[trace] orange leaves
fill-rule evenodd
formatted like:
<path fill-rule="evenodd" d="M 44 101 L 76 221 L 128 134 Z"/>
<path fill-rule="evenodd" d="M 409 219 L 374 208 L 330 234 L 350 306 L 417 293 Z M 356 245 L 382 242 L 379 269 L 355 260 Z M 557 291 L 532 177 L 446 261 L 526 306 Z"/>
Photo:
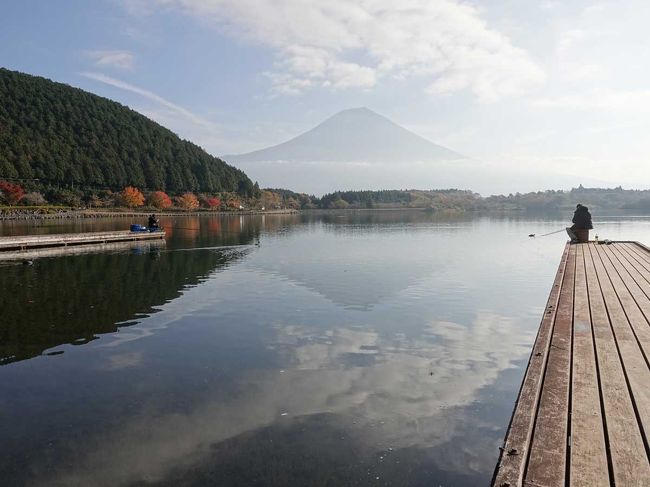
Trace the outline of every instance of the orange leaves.
<path fill-rule="evenodd" d="M 162 191 L 155 191 L 149 195 L 148 200 L 148 204 L 156 208 L 160 209 L 164 209 L 168 208 L 172 206 L 172 201 L 170 197 L 166 193 Z"/>
<path fill-rule="evenodd" d="M 125 206 L 132 208 L 138 207 L 144 205 L 145 198 L 141 191 L 134 187 L 130 186 L 124 188 L 120 194 L 120 202 Z"/>
<path fill-rule="evenodd" d="M 180 196 L 175 198 L 175 201 L 178 206 L 186 210 L 195 210 L 199 208 L 199 201 L 197 197 L 193 193 L 187 192 Z"/>

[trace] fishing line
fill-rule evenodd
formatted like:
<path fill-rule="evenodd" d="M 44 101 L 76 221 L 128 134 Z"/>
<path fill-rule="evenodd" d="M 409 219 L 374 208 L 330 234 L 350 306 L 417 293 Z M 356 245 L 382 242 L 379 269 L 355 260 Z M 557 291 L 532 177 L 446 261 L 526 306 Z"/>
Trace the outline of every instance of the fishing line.
<path fill-rule="evenodd" d="M 179 249 L 164 249 L 160 250 L 161 253 L 180 252 L 184 252 L 202 250 L 218 250 L 231 249 L 238 248 L 236 249 L 247 248 L 252 248 L 258 245 L 252 244 L 241 244 L 239 245 L 218 246 L 208 247 L 181 248 Z"/>
<path fill-rule="evenodd" d="M 201 230 L 201 227 L 184 227 L 173 226 L 169 227 L 160 227 L 164 232 L 165 228 L 172 230 L 188 230 L 197 231 Z M 241 232 L 232 231 L 224 230 L 220 230 L 216 233 L 223 234 L 232 234 L 241 235 Z"/>

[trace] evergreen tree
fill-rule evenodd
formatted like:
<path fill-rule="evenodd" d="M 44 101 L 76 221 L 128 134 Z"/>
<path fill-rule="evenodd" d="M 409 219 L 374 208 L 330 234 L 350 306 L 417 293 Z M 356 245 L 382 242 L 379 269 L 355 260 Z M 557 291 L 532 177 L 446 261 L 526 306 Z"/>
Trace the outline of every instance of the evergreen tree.
<path fill-rule="evenodd" d="M 160 190 L 178 194 L 190 191 L 215 192 L 238 192 L 243 196 L 251 196 L 254 191 L 254 184 L 243 172 L 210 155 L 190 142 L 182 140 L 172 132 L 138 113 L 118 103 L 61 83 L 0 68 L 0 179 L 9 178 L 39 179 L 41 184 L 84 189 L 99 188 L 119 191 L 128 185 L 147 190 Z"/>

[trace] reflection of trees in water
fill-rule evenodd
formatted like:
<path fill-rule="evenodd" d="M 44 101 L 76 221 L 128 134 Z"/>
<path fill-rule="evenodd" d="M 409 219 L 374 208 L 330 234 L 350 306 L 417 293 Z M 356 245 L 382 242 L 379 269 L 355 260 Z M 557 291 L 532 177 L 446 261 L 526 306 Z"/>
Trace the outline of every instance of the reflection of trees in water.
<path fill-rule="evenodd" d="M 261 217 L 237 215 L 216 215 L 214 216 L 193 216 L 173 218 L 161 218 L 161 224 L 165 230 L 168 244 L 175 247 L 189 245 L 201 247 L 240 245 L 250 244 L 258 240 L 263 227 L 263 222 Z"/>
<path fill-rule="evenodd" d="M 411 223 L 437 223 L 462 222 L 475 220 L 477 213 L 473 212 L 445 211 L 407 210 L 374 210 L 372 211 L 335 211 L 321 212 L 317 211 L 303 214 L 306 221 L 321 222 L 328 224 L 399 224 L 401 225 Z"/>
<path fill-rule="evenodd" d="M 6 266 L 0 269 L 0 288 L 7 291 L 0 293 L 0 365 L 37 356 L 47 349 L 65 343 L 83 344 L 96 338 L 96 334 L 116 331 L 118 327 L 133 324 L 124 322 L 142 317 L 143 313 L 155 312 L 154 308 L 178 297 L 184 287 L 195 285 L 215 270 L 241 255 L 241 253 L 205 251 L 171 252 L 141 249 L 130 254 L 98 254 L 41 259 L 33 266 Z"/>

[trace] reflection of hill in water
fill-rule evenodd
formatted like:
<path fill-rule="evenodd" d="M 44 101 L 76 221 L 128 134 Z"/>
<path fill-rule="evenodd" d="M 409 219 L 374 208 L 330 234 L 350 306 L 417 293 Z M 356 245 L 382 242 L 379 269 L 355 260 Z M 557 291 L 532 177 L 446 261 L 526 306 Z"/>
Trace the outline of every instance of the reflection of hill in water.
<path fill-rule="evenodd" d="M 155 312 L 154 308 L 178 297 L 183 288 L 196 284 L 215 270 L 241 255 L 241 253 L 210 251 L 191 251 L 169 252 L 153 249 L 145 251 L 119 254 L 97 254 L 41 259 L 32 266 L 13 265 L 2 267 L 0 274 L 0 289 L 14 290 L 0 294 L 0 365 L 37 356 L 47 349 L 65 343 L 82 344 L 96 338 L 96 334 L 114 332 L 121 326 L 135 324 L 124 322 L 140 318 L 145 313 Z"/>

